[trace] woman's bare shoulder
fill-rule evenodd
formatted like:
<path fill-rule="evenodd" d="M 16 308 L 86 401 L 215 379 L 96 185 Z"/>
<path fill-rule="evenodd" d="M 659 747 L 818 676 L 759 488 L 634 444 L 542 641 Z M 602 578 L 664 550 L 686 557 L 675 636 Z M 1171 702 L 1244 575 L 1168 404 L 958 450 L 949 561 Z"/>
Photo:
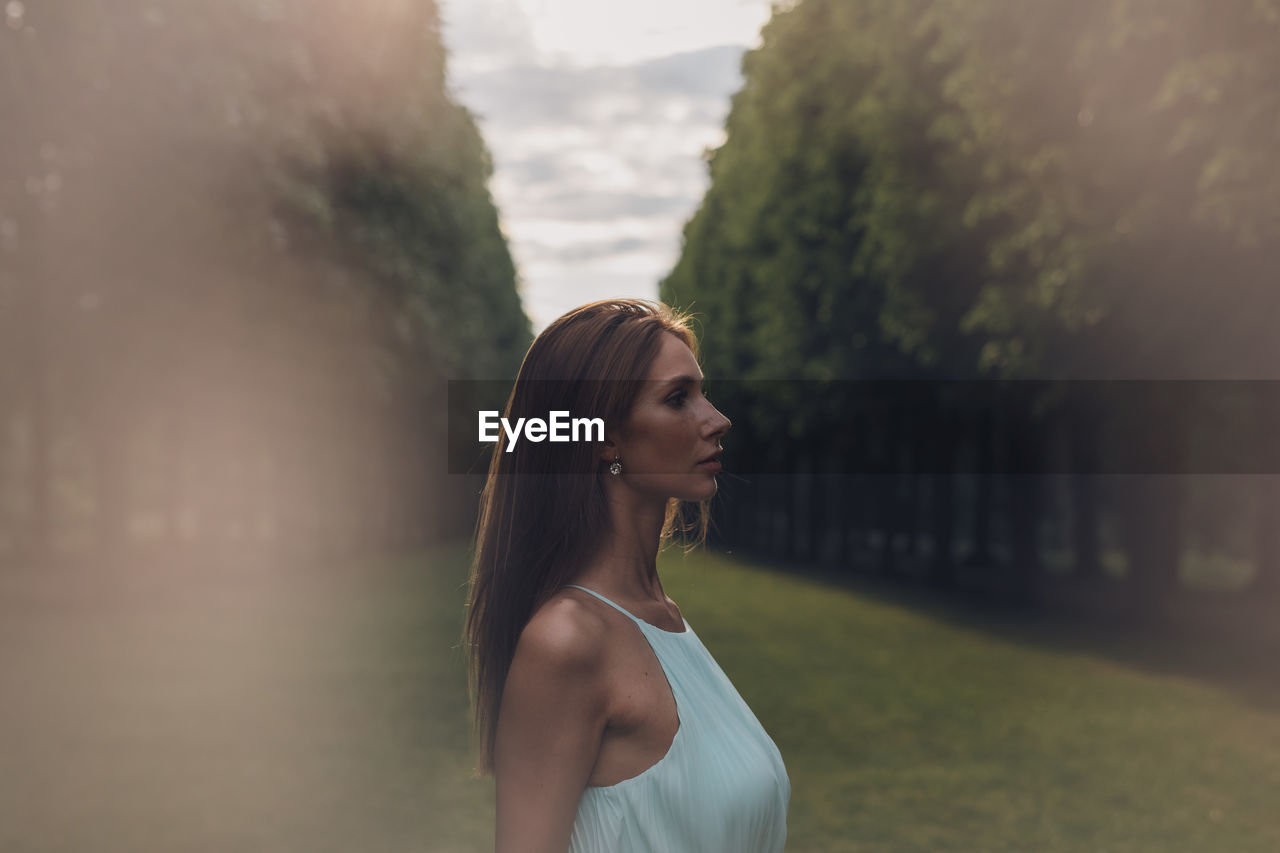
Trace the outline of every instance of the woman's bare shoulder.
<path fill-rule="evenodd" d="M 598 609 L 568 592 L 561 590 L 537 609 L 521 633 L 517 649 L 517 656 L 523 656 L 538 668 L 570 669 L 577 670 L 597 667 L 603 664 L 608 652 L 610 631 L 608 622 Z"/>

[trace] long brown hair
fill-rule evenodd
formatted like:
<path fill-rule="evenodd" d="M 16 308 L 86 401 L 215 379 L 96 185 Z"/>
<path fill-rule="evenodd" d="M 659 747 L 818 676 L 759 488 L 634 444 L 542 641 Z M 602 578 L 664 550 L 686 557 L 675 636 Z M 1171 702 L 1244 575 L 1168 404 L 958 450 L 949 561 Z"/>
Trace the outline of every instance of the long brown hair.
<path fill-rule="evenodd" d="M 520 453 L 506 453 L 506 432 L 500 429 L 480 503 L 464 637 L 469 663 L 469 684 L 479 756 L 477 774 L 482 775 L 493 771 L 493 749 L 503 689 L 519 637 L 535 610 L 589 562 L 610 525 L 604 490 L 606 463 L 600 460 L 598 443 L 519 443 Z M 584 305 L 558 318 L 537 337 L 524 357 L 503 417 L 545 417 L 552 410 L 603 418 L 605 425 L 624 424 L 666 334 L 676 334 L 698 358 L 697 340 L 688 325 L 690 317 L 659 302 L 634 299 L 608 299 Z M 660 538 L 664 547 L 677 532 L 691 534 L 689 549 L 706 540 L 709 501 L 692 502 L 686 514 L 681 500 L 670 498 Z"/>

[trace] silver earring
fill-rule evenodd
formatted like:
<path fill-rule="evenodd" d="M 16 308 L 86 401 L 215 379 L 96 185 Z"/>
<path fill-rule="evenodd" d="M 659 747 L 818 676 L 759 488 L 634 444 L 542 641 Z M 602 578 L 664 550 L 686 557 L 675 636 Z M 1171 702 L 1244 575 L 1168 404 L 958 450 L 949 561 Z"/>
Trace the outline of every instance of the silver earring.
<path fill-rule="evenodd" d="M 609 472 L 613 475 L 618 475 L 622 472 L 622 467 L 619 459 L 619 455 L 615 452 L 615 459 L 609 466 Z"/>

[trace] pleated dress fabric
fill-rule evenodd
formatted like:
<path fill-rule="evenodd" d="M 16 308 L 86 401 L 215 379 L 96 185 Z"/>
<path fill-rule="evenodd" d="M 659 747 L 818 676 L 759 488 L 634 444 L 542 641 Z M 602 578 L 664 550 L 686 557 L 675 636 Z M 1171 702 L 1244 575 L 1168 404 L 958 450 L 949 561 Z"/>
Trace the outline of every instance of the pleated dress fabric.
<path fill-rule="evenodd" d="M 685 619 L 683 632 L 669 632 L 648 623 L 593 590 L 573 584 L 630 617 L 643 633 L 663 669 L 676 703 L 680 726 L 666 755 L 639 775 L 609 786 L 587 786 L 580 803 L 571 835 L 570 853 L 779 853 L 784 850 L 791 784 L 778 748 Z"/>

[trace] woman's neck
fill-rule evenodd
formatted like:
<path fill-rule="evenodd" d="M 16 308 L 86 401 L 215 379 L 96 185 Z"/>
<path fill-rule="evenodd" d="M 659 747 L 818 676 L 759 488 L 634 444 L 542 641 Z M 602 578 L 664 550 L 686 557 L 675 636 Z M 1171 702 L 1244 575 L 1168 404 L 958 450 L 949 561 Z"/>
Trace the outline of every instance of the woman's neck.
<path fill-rule="evenodd" d="M 610 500 L 611 529 L 603 538 L 593 557 L 575 581 L 596 589 L 604 594 L 607 589 L 622 597 L 636 601 L 652 600 L 661 602 L 666 599 L 655 565 L 665 513 L 665 501 L 660 505 L 654 503 L 638 506 L 624 499 Z"/>

